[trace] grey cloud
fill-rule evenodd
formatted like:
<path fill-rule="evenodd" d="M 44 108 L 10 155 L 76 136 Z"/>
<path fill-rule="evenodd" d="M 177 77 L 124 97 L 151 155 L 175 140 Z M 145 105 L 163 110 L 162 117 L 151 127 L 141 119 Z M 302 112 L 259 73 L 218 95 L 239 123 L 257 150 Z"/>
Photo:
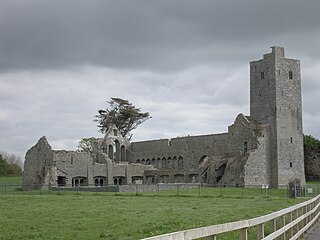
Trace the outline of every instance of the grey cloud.
<path fill-rule="evenodd" d="M 155 71 L 180 69 L 186 66 L 200 65 L 204 62 L 217 62 L 226 59 L 231 62 L 243 61 L 243 57 L 250 58 L 255 51 L 271 44 L 276 44 L 287 36 L 292 38 L 293 46 L 299 43 L 292 36 L 297 33 L 306 34 L 317 31 L 319 19 L 318 15 L 319 3 L 315 1 L 302 2 L 298 1 L 270 1 L 266 2 L 248 1 L 182 1 L 105 1 L 46 1 L 32 0 L 25 2 L 12 0 L 0 2 L 0 51 L 1 55 L 0 66 L 3 71 L 10 69 L 18 69 L 67 68 L 79 65 L 95 65 L 120 68 L 150 69 Z M 311 44 L 315 43 L 318 39 L 310 39 Z M 284 30 L 287 35 L 283 36 Z"/>

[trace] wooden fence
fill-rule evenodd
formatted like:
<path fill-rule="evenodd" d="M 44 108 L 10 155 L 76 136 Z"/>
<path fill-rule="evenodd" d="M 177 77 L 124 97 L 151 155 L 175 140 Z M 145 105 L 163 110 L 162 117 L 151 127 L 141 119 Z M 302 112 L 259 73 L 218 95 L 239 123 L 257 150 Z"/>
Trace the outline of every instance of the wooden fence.
<path fill-rule="evenodd" d="M 317 196 L 309 200 L 285 209 L 266 215 L 252 219 L 233 222 L 186 230 L 162 235 L 146 238 L 143 240 L 187 240 L 205 238 L 212 240 L 217 240 L 219 234 L 235 231 L 239 231 L 239 240 L 248 240 L 248 228 L 257 228 L 257 240 L 265 239 L 263 240 L 279 239 L 283 240 L 290 239 L 290 240 L 301 239 L 302 235 L 319 219 L 320 211 L 320 195 Z M 266 236 L 265 226 L 269 223 L 268 235 Z"/>

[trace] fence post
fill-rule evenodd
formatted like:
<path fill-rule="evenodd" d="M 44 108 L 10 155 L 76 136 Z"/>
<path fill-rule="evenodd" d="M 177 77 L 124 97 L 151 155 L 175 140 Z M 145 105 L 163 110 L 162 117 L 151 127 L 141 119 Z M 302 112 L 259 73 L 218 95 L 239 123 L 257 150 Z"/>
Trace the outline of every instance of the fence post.
<path fill-rule="evenodd" d="M 291 211 L 289 214 L 288 212 L 287 218 L 288 216 L 287 220 L 288 218 L 288 223 L 291 223 L 293 220 L 293 215 Z M 288 231 L 288 236 L 290 239 L 293 235 L 293 228 L 290 228 Z"/>
<path fill-rule="evenodd" d="M 247 228 L 242 228 L 244 229 L 240 229 L 240 240 L 247 240 L 248 239 L 247 232 Z"/>
<path fill-rule="evenodd" d="M 5 195 L 7 191 L 6 185 L 7 187 L 6 183 L 4 187 L 5 187 Z"/>
<path fill-rule="evenodd" d="M 212 235 L 214 236 L 209 236 L 205 239 L 210 240 L 216 240 L 216 238 L 217 240 L 216 235 Z"/>
<path fill-rule="evenodd" d="M 179 185 L 177 185 L 177 196 L 179 196 Z"/>
<path fill-rule="evenodd" d="M 257 236 L 258 240 L 265 238 L 264 237 L 264 224 L 262 223 L 263 224 L 259 224 L 257 227 Z"/>
<path fill-rule="evenodd" d="M 285 219 L 285 215 L 282 215 L 280 218 L 280 223 L 281 229 L 283 226 L 284 228 L 286 224 Z M 283 233 L 282 236 L 281 234 L 279 239 L 281 240 L 285 240 L 286 238 L 286 233 Z"/>
<path fill-rule="evenodd" d="M 157 194 L 159 197 L 159 192 L 160 188 L 159 190 L 160 186 L 158 182 L 157 187 Z"/>
<path fill-rule="evenodd" d="M 199 183 L 198 187 L 199 191 L 198 190 L 199 197 L 200 199 L 201 193 L 201 185 Z"/>
<path fill-rule="evenodd" d="M 271 221 L 270 219 L 270 233 L 272 233 L 276 231 L 276 219 L 272 219 Z"/>

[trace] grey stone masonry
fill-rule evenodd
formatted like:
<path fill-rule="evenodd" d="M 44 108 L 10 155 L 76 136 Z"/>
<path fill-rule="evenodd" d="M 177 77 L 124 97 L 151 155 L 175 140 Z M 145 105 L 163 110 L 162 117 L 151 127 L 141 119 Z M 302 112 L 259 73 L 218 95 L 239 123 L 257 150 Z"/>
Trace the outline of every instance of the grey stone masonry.
<path fill-rule="evenodd" d="M 270 163 L 271 185 L 276 186 L 286 184 L 294 178 L 300 179 L 301 183 L 305 184 L 304 168 L 302 120 L 301 88 L 300 65 L 299 60 L 285 58 L 284 53 L 284 48 L 274 46 L 270 54 L 265 54 L 261 60 L 255 61 L 250 63 L 250 115 L 261 123 L 265 124 L 269 124 L 270 128 L 269 136 L 270 140 Z"/>

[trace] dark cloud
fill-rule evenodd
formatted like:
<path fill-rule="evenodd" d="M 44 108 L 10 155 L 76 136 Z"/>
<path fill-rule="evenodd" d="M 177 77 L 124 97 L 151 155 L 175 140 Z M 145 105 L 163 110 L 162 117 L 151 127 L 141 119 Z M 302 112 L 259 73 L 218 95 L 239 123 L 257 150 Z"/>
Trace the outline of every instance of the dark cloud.
<path fill-rule="evenodd" d="M 1 59 L 0 66 L 2 70 L 17 69 L 67 68 L 79 65 L 95 65 L 120 68 L 132 68 L 156 70 L 172 70 L 191 66 L 200 65 L 204 62 L 217 62 L 227 59 L 231 61 L 243 61 L 244 55 L 248 60 L 259 49 L 276 44 L 282 44 L 289 37 L 291 44 L 284 45 L 298 46 L 300 39 L 295 37 L 297 33 L 303 35 L 318 32 L 319 15 L 318 11 L 320 3 L 316 1 L 271 1 L 266 2 L 244 1 L 143 1 L 49 1 L 31 0 L 27 2 L 13 0 L 0 2 L 0 47 Z M 317 38 L 311 38 L 309 44 L 317 42 Z"/>

